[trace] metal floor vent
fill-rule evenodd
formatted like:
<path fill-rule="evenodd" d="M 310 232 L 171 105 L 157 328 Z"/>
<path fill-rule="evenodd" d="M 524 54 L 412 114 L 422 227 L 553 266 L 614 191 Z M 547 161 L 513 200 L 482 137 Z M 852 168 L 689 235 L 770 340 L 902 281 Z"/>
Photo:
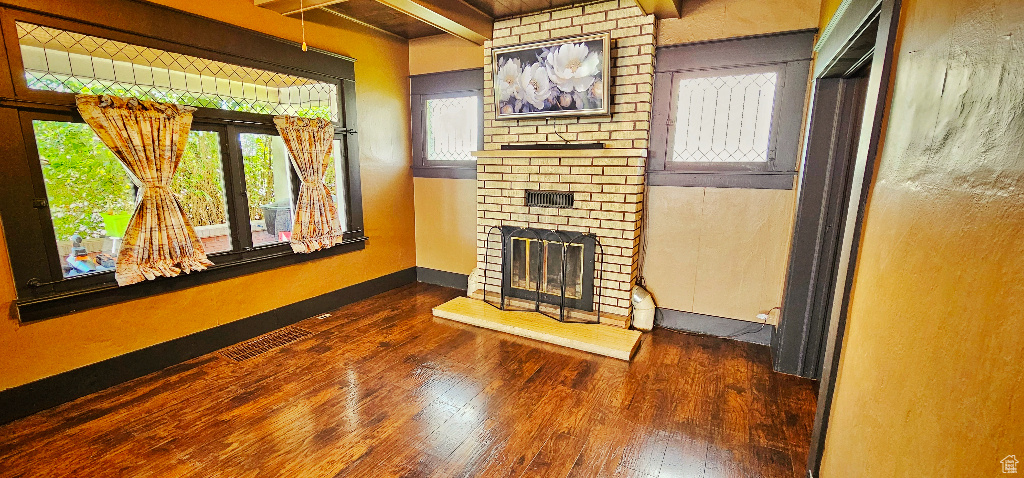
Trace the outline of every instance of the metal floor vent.
<path fill-rule="evenodd" d="M 239 343 L 221 350 L 220 354 L 226 358 L 239 362 L 258 356 L 264 353 L 312 335 L 312 332 L 296 326 L 289 326 L 268 333 L 247 341 Z"/>
<path fill-rule="evenodd" d="M 566 208 L 574 208 L 574 194 L 570 192 L 546 191 L 532 190 L 526 190 L 526 206 L 531 207 Z"/>

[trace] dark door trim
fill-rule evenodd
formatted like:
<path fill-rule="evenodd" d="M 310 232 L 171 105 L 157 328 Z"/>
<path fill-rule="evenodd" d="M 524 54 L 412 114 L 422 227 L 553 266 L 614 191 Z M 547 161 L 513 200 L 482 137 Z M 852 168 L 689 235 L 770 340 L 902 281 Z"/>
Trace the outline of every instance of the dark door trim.
<path fill-rule="evenodd" d="M 865 210 L 874 177 L 874 173 L 883 133 L 886 126 L 893 66 L 895 62 L 895 48 L 901 9 L 901 0 L 855 0 L 836 23 L 837 27 L 818 49 L 819 53 L 836 52 L 818 57 L 820 67 L 816 68 L 816 78 L 825 78 L 850 72 L 850 67 L 836 69 L 845 53 L 856 51 L 857 40 L 873 29 L 871 23 L 877 22 L 875 40 L 871 47 L 870 73 L 866 95 L 864 121 L 859 137 L 859 146 L 854 166 L 844 228 L 839 248 L 835 285 L 816 414 L 809 451 L 808 477 L 819 476 L 826 438 L 847 316 Z M 878 14 L 860 15 L 864 10 L 865 4 L 878 4 Z"/>
<path fill-rule="evenodd" d="M 830 306 L 835 284 L 835 269 L 845 210 L 849 200 L 850 182 L 862 120 L 867 73 L 850 78 L 824 78 L 816 81 L 805 158 L 800 170 L 799 197 L 780 321 L 771 345 L 774 370 L 814 379 L 820 378 Z"/>

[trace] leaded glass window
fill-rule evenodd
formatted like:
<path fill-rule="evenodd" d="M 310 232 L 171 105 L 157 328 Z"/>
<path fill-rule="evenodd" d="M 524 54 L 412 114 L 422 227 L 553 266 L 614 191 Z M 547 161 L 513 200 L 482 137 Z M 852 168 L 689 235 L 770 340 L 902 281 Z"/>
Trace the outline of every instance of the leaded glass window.
<path fill-rule="evenodd" d="M 752 74 L 688 78 L 680 79 L 676 85 L 676 103 L 670 160 L 682 162 L 769 162 L 770 140 L 776 91 L 777 75 L 774 71 Z"/>
<path fill-rule="evenodd" d="M 471 153 L 478 149 L 481 121 L 479 108 L 480 96 L 475 94 L 469 95 L 426 99 L 424 108 L 426 131 L 426 160 L 431 161 L 473 161 Z"/>
<path fill-rule="evenodd" d="M 27 84 L 30 89 L 75 93 L 106 94 L 217 109 L 265 114 L 324 118 L 338 122 L 338 88 L 336 84 L 160 50 L 23 22 L 16 22 L 17 31 Z"/>

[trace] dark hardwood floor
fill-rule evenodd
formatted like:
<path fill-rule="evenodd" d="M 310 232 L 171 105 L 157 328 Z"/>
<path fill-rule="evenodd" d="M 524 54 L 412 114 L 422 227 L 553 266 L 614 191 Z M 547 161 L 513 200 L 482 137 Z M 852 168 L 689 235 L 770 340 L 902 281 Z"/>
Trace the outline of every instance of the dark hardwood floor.
<path fill-rule="evenodd" d="M 459 291 L 416 283 L 340 309 L 328 317 L 298 323 L 315 335 L 239 363 L 213 353 L 0 427 L 0 476 L 69 477 L 131 476 L 262 477 L 482 476 L 803 477 L 815 404 L 813 382 L 772 372 L 767 348 L 733 341 L 679 334 L 661 329 L 645 335 L 634 362 L 628 363 L 434 318 L 430 308 L 458 295 Z"/>

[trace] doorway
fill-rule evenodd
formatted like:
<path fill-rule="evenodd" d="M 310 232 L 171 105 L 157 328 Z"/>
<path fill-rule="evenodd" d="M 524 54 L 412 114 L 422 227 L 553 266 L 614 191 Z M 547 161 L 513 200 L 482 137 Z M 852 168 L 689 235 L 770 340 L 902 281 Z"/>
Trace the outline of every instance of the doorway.
<path fill-rule="evenodd" d="M 821 36 L 815 48 L 818 54 L 814 70 L 815 92 L 807 141 L 807 170 L 801 172 L 801 190 L 788 279 L 785 293 L 777 343 L 773 340 L 773 360 L 777 369 L 820 379 L 818 400 L 808 459 L 808 477 L 818 476 L 825 446 L 837 369 L 840 360 L 848 306 L 864 215 L 884 126 L 902 0 L 847 0 Z"/>
<path fill-rule="evenodd" d="M 773 366 L 778 371 L 814 379 L 820 378 L 824 357 L 828 319 L 831 315 L 841 243 L 856 159 L 871 65 L 862 65 L 857 70 L 832 77 L 819 78 L 815 83 L 805 157 L 801 170 L 798 202 L 780 324 L 772 340 Z"/>

